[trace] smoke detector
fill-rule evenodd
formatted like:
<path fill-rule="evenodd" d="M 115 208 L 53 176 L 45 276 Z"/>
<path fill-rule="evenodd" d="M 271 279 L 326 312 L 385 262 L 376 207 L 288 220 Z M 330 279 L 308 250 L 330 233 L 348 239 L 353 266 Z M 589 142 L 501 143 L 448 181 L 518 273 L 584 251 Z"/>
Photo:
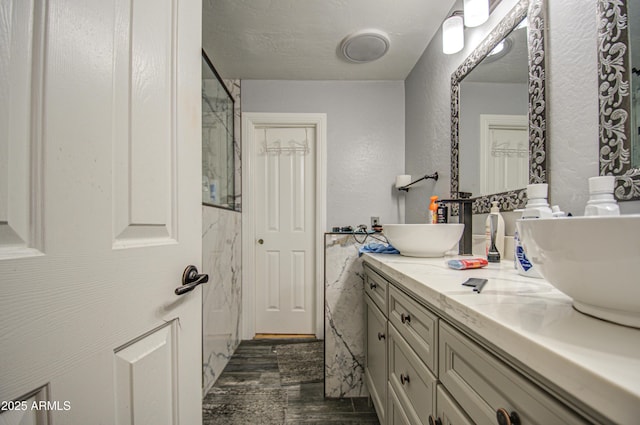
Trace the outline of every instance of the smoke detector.
<path fill-rule="evenodd" d="M 353 33 L 344 38 L 340 45 L 340 49 L 344 58 L 351 62 L 358 63 L 365 63 L 374 61 L 385 55 L 389 48 L 390 42 L 388 35 L 383 31 L 375 29 L 365 29 Z"/>

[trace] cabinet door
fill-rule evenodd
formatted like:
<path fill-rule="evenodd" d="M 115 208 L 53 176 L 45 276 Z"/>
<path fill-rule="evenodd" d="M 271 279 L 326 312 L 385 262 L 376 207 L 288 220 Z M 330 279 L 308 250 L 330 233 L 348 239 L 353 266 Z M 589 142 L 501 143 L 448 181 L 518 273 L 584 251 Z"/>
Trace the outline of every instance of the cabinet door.
<path fill-rule="evenodd" d="M 586 423 L 584 421 L 557 401 L 481 347 L 441 320 L 439 334 L 440 372 L 438 377 L 463 410 L 479 425 L 495 425 L 497 412 L 500 408 L 507 414 L 517 413 L 521 425 L 538 424 L 560 424 L 564 425 Z"/>
<path fill-rule="evenodd" d="M 388 326 L 389 334 L 388 342 L 389 362 L 389 381 L 397 396 L 403 409 L 411 424 L 418 425 L 427 425 L 429 416 L 435 414 L 435 394 L 436 378 L 429 370 L 424 363 L 411 348 L 393 325 L 389 322 Z"/>
<path fill-rule="evenodd" d="M 387 389 L 388 393 L 388 403 L 387 414 L 388 416 L 387 425 L 412 425 L 407 416 L 395 392 L 389 382 Z"/>
<path fill-rule="evenodd" d="M 365 296 L 365 300 L 367 305 L 366 314 L 367 325 L 366 342 L 365 378 L 372 399 L 378 415 L 381 425 L 386 423 L 385 418 L 387 378 L 387 322 L 386 318 L 369 296 Z"/>

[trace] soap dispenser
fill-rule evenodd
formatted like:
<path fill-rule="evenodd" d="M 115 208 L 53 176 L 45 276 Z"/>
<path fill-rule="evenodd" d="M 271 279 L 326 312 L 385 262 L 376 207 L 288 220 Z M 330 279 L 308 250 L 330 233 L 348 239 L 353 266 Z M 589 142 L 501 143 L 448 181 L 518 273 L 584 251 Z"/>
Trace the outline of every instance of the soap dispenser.
<path fill-rule="evenodd" d="M 588 179 L 590 198 L 585 208 L 584 216 L 616 216 L 620 215 L 619 207 L 614 197 L 615 176 L 599 176 L 597 177 L 592 177 Z"/>
<path fill-rule="evenodd" d="M 492 206 L 489 214 L 485 222 L 485 255 L 488 255 L 491 247 L 492 239 L 492 231 L 491 226 L 492 218 L 496 217 L 494 220 L 498 222 L 494 228 L 495 234 L 495 247 L 497 250 L 504 258 L 505 254 L 504 248 L 505 234 L 505 226 L 504 219 L 501 214 L 498 206 L 499 202 L 497 201 L 492 201 Z"/>

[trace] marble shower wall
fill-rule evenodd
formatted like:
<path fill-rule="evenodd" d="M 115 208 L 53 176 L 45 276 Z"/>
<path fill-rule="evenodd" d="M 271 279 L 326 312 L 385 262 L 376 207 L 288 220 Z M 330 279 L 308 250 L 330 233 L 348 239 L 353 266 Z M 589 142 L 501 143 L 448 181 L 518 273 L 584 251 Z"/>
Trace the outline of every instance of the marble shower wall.
<path fill-rule="evenodd" d="M 203 231 L 202 235 L 203 249 L 203 273 L 209 274 L 209 282 L 203 286 L 203 397 L 213 385 L 241 341 L 240 326 L 242 301 L 241 296 L 241 214 L 237 212 L 203 205 Z"/>
<path fill-rule="evenodd" d="M 365 328 L 364 275 L 362 261 L 358 256 L 358 251 L 362 244 L 357 242 L 353 235 L 337 234 L 325 234 L 325 396 L 333 398 L 369 396 L 364 377 L 365 347 L 364 348 Z M 374 242 L 369 237 L 365 243 Z M 364 236 L 355 236 L 361 241 Z"/>
<path fill-rule="evenodd" d="M 202 235 L 202 273 L 209 273 L 210 281 L 203 288 L 203 398 L 211 388 L 235 351 L 241 340 L 240 323 L 242 312 L 241 283 L 242 264 L 241 253 L 241 180 L 242 174 L 241 155 L 241 115 L 240 80 L 224 80 L 235 101 L 234 110 L 235 200 L 235 211 L 206 206 L 202 207 L 203 222 Z"/>

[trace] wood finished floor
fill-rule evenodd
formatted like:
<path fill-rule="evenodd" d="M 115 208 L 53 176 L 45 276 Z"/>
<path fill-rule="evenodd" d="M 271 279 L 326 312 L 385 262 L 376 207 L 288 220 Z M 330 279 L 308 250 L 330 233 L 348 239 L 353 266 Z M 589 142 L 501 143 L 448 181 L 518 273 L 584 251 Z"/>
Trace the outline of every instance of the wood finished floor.
<path fill-rule="evenodd" d="M 232 357 L 221 375 L 203 401 L 203 425 L 285 424 L 378 425 L 379 423 L 373 407 L 366 398 L 324 399 L 323 367 L 324 363 L 322 341 L 279 339 L 263 339 L 242 342 Z"/>

